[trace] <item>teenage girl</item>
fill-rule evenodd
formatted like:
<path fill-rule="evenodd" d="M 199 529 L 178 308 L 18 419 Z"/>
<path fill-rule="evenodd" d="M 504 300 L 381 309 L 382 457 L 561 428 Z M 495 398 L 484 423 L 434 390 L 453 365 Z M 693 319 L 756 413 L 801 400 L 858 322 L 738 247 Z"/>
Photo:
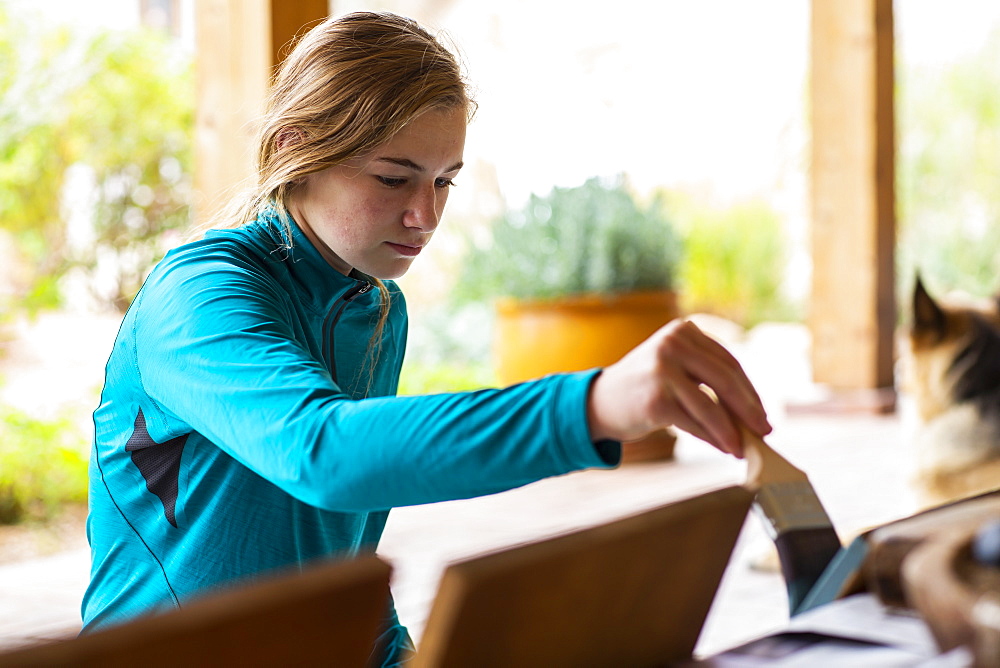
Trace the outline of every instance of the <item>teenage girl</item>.
<path fill-rule="evenodd" d="M 466 126 L 475 109 L 455 58 L 415 22 L 394 15 L 358 13 L 327 20 L 304 35 L 276 75 L 257 143 L 257 188 L 214 231 L 169 253 L 154 269 L 125 317 L 107 365 L 92 454 L 88 534 L 92 550 L 91 580 L 82 605 L 86 630 L 104 627 L 152 610 L 178 607 L 194 595 L 271 570 L 375 550 L 391 507 L 486 495 L 587 467 L 614 467 L 620 460 L 620 443 L 671 424 L 681 428 L 736 456 L 741 456 L 736 420 L 761 435 L 770 429 L 759 398 L 734 357 L 687 321 L 671 322 L 615 364 L 605 368 L 553 376 L 503 389 L 416 397 L 394 397 L 405 346 L 407 319 L 404 297 L 392 280 L 404 274 L 438 228 L 449 191 L 462 168 Z M 390 605 L 376 661 L 392 666 L 413 647 Z"/>

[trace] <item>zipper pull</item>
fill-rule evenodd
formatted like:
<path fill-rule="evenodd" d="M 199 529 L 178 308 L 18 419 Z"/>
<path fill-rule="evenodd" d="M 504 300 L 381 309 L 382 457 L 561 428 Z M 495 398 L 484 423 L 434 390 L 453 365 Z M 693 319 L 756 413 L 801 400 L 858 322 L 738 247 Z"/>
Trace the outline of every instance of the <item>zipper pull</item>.
<path fill-rule="evenodd" d="M 367 282 L 361 282 L 344 295 L 344 301 L 352 301 L 356 296 L 364 294 L 370 291 L 375 286 L 371 283 Z"/>

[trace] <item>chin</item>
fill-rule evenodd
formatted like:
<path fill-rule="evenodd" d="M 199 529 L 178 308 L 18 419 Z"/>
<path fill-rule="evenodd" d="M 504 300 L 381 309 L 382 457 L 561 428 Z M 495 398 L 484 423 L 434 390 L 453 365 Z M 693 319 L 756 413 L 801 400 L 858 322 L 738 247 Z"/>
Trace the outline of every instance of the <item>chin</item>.
<path fill-rule="evenodd" d="M 411 266 L 412 262 L 405 262 L 407 263 L 393 264 L 386 266 L 366 268 L 361 268 L 362 271 L 370 276 L 383 280 L 391 280 L 399 278 L 405 274 Z"/>

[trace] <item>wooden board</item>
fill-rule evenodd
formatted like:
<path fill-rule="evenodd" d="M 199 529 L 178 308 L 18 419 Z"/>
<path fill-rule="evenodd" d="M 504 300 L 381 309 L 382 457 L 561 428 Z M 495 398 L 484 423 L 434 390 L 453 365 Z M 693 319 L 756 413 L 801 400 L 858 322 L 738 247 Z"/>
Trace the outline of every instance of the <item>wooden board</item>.
<path fill-rule="evenodd" d="M 867 533 L 868 554 L 863 563 L 860 575 L 867 590 L 876 594 L 885 605 L 897 607 L 910 607 L 903 584 L 902 569 L 907 557 L 925 542 L 948 531 L 967 532 L 973 530 L 989 519 L 1000 516 L 1000 489 L 920 512 L 910 517 L 887 524 Z"/>
<path fill-rule="evenodd" d="M 1000 569 L 978 563 L 973 559 L 971 546 L 978 530 L 999 516 L 995 513 L 977 525 L 960 528 L 949 527 L 918 545 L 902 564 L 903 582 L 908 601 L 926 622 L 942 653 L 963 645 L 973 654 L 972 666 L 1000 666 L 1000 624 L 996 621 L 1000 610 Z"/>
<path fill-rule="evenodd" d="M 445 571 L 415 661 L 415 666 L 585 666 L 589 667 L 657 665 L 690 657 L 753 498 L 750 492 L 740 487 L 730 487 L 599 526 L 450 565 Z"/>
<path fill-rule="evenodd" d="M 893 0 L 811 0 L 811 237 L 812 275 L 810 324 L 814 380 L 837 390 L 867 390 L 893 387 L 893 341 L 896 319 L 894 291 L 895 209 L 895 157 L 893 43 Z"/>
<path fill-rule="evenodd" d="M 197 112 L 195 132 L 195 202 L 196 224 L 205 224 L 232 199 L 254 181 L 253 139 L 274 71 L 294 37 L 329 14 L 329 3 L 325 0 L 296 0 L 292 3 L 273 0 L 198 0 L 194 5 L 196 27 L 197 93 Z"/>
<path fill-rule="evenodd" d="M 79 668 L 113 666 L 141 666 L 148 668 L 175 666 L 252 666 L 307 665 L 366 666 L 388 609 L 390 566 L 373 556 L 314 566 L 302 572 L 278 576 L 196 600 L 175 611 L 150 616 L 70 640 L 61 641 L 0 654 L 0 666 L 74 666 Z"/>

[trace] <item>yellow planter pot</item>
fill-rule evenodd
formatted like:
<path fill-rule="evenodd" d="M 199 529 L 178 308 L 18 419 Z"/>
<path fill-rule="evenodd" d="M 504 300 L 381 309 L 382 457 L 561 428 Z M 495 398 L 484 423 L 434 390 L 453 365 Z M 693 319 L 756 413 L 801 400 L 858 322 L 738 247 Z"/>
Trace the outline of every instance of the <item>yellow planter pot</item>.
<path fill-rule="evenodd" d="M 525 300 L 503 299 L 497 303 L 497 327 L 495 344 L 498 378 L 506 385 L 555 373 L 583 370 L 612 364 L 662 326 L 679 315 L 676 294 L 672 291 L 652 291 L 612 295 L 589 295 L 549 300 Z M 628 446 L 624 456 L 627 461 L 668 458 L 672 456 L 674 436 L 668 433 L 658 433 Z"/>
<path fill-rule="evenodd" d="M 594 295 L 546 300 L 524 300 L 504 299 L 497 302 L 497 332 L 495 347 L 499 380 L 506 385 L 535 378 L 551 373 L 575 371 L 612 364 L 662 326 L 678 316 L 676 293 L 670 291 L 630 293 L 614 296 Z"/>

